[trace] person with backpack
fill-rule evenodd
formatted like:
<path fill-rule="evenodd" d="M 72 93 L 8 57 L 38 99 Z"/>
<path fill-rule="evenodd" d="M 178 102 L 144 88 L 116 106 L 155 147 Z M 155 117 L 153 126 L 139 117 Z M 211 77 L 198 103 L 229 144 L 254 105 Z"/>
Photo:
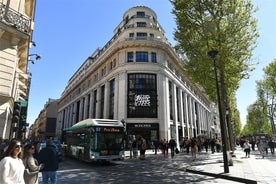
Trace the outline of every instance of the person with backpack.
<path fill-rule="evenodd" d="M 39 160 L 40 163 L 44 164 L 44 168 L 41 170 L 42 174 L 42 183 L 44 184 L 48 184 L 48 181 L 50 178 L 51 184 L 56 184 L 57 182 L 57 171 L 59 166 L 58 159 L 58 154 L 56 148 L 51 139 L 48 139 L 46 142 L 46 147 L 44 148 L 40 151 L 38 156 Z"/>

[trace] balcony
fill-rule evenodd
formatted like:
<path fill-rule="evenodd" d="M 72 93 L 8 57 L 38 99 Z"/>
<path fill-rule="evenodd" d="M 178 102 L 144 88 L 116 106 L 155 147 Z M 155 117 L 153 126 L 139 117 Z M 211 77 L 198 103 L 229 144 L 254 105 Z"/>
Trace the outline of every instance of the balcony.
<path fill-rule="evenodd" d="M 26 34 L 30 34 L 31 30 L 31 19 L 28 17 L 12 9 L 7 7 L 5 4 L 1 3 L 0 4 L 0 22 L 4 24 L 12 27 L 16 29 L 21 32 L 25 33 Z"/>

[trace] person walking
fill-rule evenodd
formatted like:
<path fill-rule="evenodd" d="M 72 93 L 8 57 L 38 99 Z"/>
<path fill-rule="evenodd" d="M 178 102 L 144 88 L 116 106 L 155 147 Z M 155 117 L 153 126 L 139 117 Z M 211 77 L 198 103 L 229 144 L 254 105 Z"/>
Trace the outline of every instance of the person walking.
<path fill-rule="evenodd" d="M 25 166 L 24 165 L 21 159 L 22 151 L 22 146 L 20 141 L 16 139 L 12 139 L 6 151 L 4 152 L 3 157 L 0 163 L 0 183 L 3 184 L 25 184 L 23 175 L 24 175 Z"/>
<path fill-rule="evenodd" d="M 138 147 L 137 143 L 136 138 L 133 138 L 132 145 L 131 143 L 131 147 L 133 154 L 133 158 L 135 158 L 136 160 L 138 153 Z"/>
<path fill-rule="evenodd" d="M 196 154 L 198 151 L 198 147 L 196 138 L 191 138 L 191 144 L 190 142 L 191 148 L 191 150 L 193 161 L 197 160 L 196 159 Z"/>
<path fill-rule="evenodd" d="M 168 144 L 166 140 L 167 139 L 163 139 L 161 142 L 161 147 L 163 156 L 166 157 L 167 153 L 168 155 L 167 148 L 168 147 L 167 144 Z"/>
<path fill-rule="evenodd" d="M 174 156 L 175 149 L 176 145 L 176 141 L 174 139 L 170 139 L 169 144 L 169 145 L 171 152 L 171 158 L 175 157 Z"/>
<path fill-rule="evenodd" d="M 33 155 L 35 151 L 35 149 L 34 145 L 30 144 L 27 144 L 24 148 L 23 159 L 23 163 L 25 166 L 24 180 L 26 184 L 37 184 L 38 182 L 38 175 L 39 171 L 43 168 L 43 164 L 41 164 L 39 165 L 37 160 L 35 159 Z"/>
<path fill-rule="evenodd" d="M 274 155 L 274 151 L 275 147 L 274 143 L 271 138 L 268 143 L 268 145 L 270 149 L 272 155 Z"/>
<path fill-rule="evenodd" d="M 246 159 L 247 157 L 250 158 L 250 146 L 249 141 L 247 138 L 245 142 L 243 145 L 244 151 L 246 155 L 245 154 Z"/>
<path fill-rule="evenodd" d="M 56 184 L 57 182 L 57 177 L 58 163 L 58 159 L 57 152 L 55 146 L 54 144 L 53 146 L 53 141 L 50 139 L 46 141 L 46 147 L 44 148 L 40 151 L 38 156 L 39 160 L 40 163 L 44 164 L 44 168 L 41 170 L 42 174 L 42 183 L 44 184 L 48 184 L 49 178 L 51 182 L 51 184 Z"/>
<path fill-rule="evenodd" d="M 146 140 L 143 138 L 141 138 L 142 144 L 141 142 L 140 153 L 140 158 L 141 160 L 145 160 L 145 154 L 147 147 Z"/>
<path fill-rule="evenodd" d="M 262 157 L 263 158 L 264 158 L 265 150 L 265 146 L 266 146 L 261 139 L 260 139 L 258 143 L 258 148 Z"/>

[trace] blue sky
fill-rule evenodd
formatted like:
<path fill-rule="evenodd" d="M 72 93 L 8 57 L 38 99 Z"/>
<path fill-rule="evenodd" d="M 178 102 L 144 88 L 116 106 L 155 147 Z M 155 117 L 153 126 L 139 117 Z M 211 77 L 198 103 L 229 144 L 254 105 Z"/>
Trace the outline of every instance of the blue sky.
<path fill-rule="evenodd" d="M 122 20 L 123 14 L 130 8 L 136 6 L 146 6 L 154 10 L 158 17 L 158 21 L 166 32 L 166 36 L 173 45 L 176 43 L 173 38 L 173 33 L 176 26 L 173 15 L 171 14 L 172 6 L 168 0 L 121 0 L 117 1 L 113 0 L 82 0 L 78 1 L 58 0 L 37 0 L 35 19 L 35 28 L 33 38 L 37 46 L 30 49 L 30 54 L 38 54 L 42 56 L 41 60 L 35 61 L 35 65 L 29 62 L 29 70 L 32 74 L 32 81 L 29 99 L 28 116 L 28 121 L 31 125 L 38 116 L 40 112 L 49 98 L 59 99 L 69 79 L 81 65 L 96 49 L 104 46 L 113 37 L 113 31 Z M 245 117 L 247 113 L 247 106 L 251 104 L 256 100 L 255 81 L 262 79 L 263 75 L 262 68 L 275 58 L 276 50 L 276 22 L 276 13 L 274 9 L 276 6 L 276 0 L 255 0 L 254 3 L 259 6 L 260 10 L 256 15 L 259 20 L 259 27 L 260 34 L 259 45 L 255 52 L 255 56 L 260 62 L 255 71 L 251 73 L 250 79 L 242 81 L 241 86 L 237 93 L 237 102 L 243 124 L 245 123 Z"/>

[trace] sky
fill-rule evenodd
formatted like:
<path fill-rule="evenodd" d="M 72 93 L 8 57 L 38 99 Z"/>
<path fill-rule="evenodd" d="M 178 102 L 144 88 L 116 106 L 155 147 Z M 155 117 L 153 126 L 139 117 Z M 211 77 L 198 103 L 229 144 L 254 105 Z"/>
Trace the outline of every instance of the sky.
<path fill-rule="evenodd" d="M 42 56 L 42 60 L 36 60 L 35 64 L 29 63 L 29 70 L 32 74 L 32 79 L 28 109 L 28 123 L 33 124 L 49 98 L 54 99 L 59 99 L 69 80 L 86 59 L 98 48 L 102 48 L 113 36 L 113 31 L 122 20 L 123 14 L 129 9 L 136 6 L 147 6 L 157 13 L 157 20 L 166 32 L 166 36 L 172 45 L 176 44 L 173 34 L 176 27 L 174 15 L 171 12 L 173 7 L 168 0 L 84 0 L 75 1 L 73 0 L 37 0 L 35 16 L 35 27 L 33 35 L 33 40 L 37 46 L 30 48 L 30 54 L 38 54 Z M 255 15 L 259 21 L 258 28 L 260 35 L 258 42 L 258 46 L 254 52 L 254 58 L 260 62 L 252 73 L 250 78 L 241 82 L 241 86 L 237 92 L 237 105 L 241 115 L 242 124 L 245 124 L 247 111 L 247 107 L 256 100 L 256 88 L 255 81 L 263 79 L 263 68 L 269 64 L 276 56 L 276 13 L 275 9 L 276 5 L 276 0 L 254 0 L 253 3 L 260 8 Z M 31 60 L 35 60 L 32 56 Z"/>

